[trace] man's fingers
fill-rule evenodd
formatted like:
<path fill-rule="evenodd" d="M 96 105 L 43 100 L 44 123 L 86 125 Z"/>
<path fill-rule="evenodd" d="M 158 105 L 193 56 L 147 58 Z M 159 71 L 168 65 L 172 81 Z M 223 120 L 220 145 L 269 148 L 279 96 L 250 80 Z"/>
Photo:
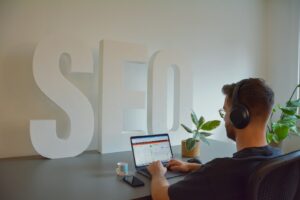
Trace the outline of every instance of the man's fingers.
<path fill-rule="evenodd" d="M 162 161 L 154 161 L 154 165 L 158 166 L 162 165 L 161 162 Z"/>
<path fill-rule="evenodd" d="M 181 167 L 179 166 L 173 166 L 169 168 L 171 169 L 169 170 L 174 171 L 181 171 Z"/>
<path fill-rule="evenodd" d="M 156 167 L 162 166 L 162 165 L 161 161 L 154 161 L 148 166 L 158 166 Z"/>
<path fill-rule="evenodd" d="M 179 163 L 177 160 L 171 160 L 168 162 L 168 166 L 170 166 L 175 165 Z"/>
<path fill-rule="evenodd" d="M 174 166 L 170 168 L 171 171 L 186 172 L 188 172 L 189 171 L 187 167 L 185 166 L 179 165 L 181 166 Z"/>

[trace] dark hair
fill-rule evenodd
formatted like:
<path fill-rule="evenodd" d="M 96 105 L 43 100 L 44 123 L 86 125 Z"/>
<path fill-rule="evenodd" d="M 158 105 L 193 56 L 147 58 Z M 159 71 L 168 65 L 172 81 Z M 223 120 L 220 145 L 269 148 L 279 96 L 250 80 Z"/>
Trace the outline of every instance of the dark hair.
<path fill-rule="evenodd" d="M 273 106 L 274 102 L 274 93 L 272 89 L 267 85 L 263 79 L 255 78 L 250 78 L 248 79 L 244 79 L 237 83 L 228 84 L 223 86 L 222 91 L 228 98 L 229 102 L 232 103 L 232 97 L 234 89 L 236 85 L 241 83 L 242 81 L 241 87 L 239 89 L 238 97 L 238 101 L 245 106 L 246 106 L 249 111 L 250 115 L 254 118 L 259 117 L 268 118 Z"/>

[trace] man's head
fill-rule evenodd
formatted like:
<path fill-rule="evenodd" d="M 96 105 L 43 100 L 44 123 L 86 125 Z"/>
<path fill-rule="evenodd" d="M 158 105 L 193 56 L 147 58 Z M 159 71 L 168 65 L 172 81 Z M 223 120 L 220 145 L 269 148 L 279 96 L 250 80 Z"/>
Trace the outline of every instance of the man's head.
<path fill-rule="evenodd" d="M 246 79 L 239 81 L 241 82 L 225 85 L 223 86 L 222 91 L 226 96 L 225 101 L 223 107 L 226 113 L 224 120 L 225 120 L 225 124 L 227 135 L 230 139 L 235 140 L 236 136 L 237 127 L 234 126 L 230 118 L 230 114 L 232 111 L 233 104 L 239 103 L 247 109 L 249 114 L 250 119 L 248 124 L 245 128 L 253 126 L 260 127 L 265 127 L 273 107 L 274 101 L 274 94 L 271 88 L 267 86 L 264 80 L 255 78 Z"/>

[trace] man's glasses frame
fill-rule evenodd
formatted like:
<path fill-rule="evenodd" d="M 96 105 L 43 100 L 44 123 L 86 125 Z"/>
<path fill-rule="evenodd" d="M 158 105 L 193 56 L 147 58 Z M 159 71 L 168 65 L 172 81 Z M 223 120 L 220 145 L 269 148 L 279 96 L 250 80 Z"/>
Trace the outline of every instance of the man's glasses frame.
<path fill-rule="evenodd" d="M 219 113 L 220 117 L 224 119 L 225 117 L 226 112 L 225 111 L 224 109 L 219 109 Z"/>

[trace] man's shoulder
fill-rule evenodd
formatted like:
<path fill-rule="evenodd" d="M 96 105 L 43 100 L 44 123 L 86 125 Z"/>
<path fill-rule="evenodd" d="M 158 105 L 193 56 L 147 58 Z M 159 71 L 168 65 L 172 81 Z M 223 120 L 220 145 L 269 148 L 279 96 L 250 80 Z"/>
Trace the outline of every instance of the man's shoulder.
<path fill-rule="evenodd" d="M 212 166 L 221 164 L 230 163 L 234 160 L 230 157 L 225 157 L 223 158 L 216 158 L 210 161 L 203 166 L 207 166 L 210 167 Z"/>
<path fill-rule="evenodd" d="M 256 165 L 264 161 L 278 156 L 282 154 L 280 150 L 281 149 L 274 148 L 269 146 L 265 146 L 263 147 L 256 147 L 244 149 L 234 154 L 233 157 L 228 157 L 218 158 L 214 159 L 207 163 L 203 165 L 203 170 L 214 169 L 218 170 L 220 168 L 234 169 L 236 165 L 239 169 L 241 166 L 247 168 L 245 169 L 253 167 L 252 165 Z"/>
<path fill-rule="evenodd" d="M 258 147 L 251 147 L 245 148 L 233 154 L 233 158 L 242 160 L 245 159 L 267 159 L 275 157 L 281 155 L 282 153 L 280 149 L 272 147 L 268 145 L 264 146 Z"/>
<path fill-rule="evenodd" d="M 198 175 L 205 176 L 216 173 L 223 172 L 233 169 L 235 165 L 239 165 L 234 163 L 236 163 L 232 158 L 228 157 L 223 157 L 225 158 L 216 158 L 202 165 L 200 169 L 197 170 L 193 173 L 191 174 L 198 176 Z"/>

